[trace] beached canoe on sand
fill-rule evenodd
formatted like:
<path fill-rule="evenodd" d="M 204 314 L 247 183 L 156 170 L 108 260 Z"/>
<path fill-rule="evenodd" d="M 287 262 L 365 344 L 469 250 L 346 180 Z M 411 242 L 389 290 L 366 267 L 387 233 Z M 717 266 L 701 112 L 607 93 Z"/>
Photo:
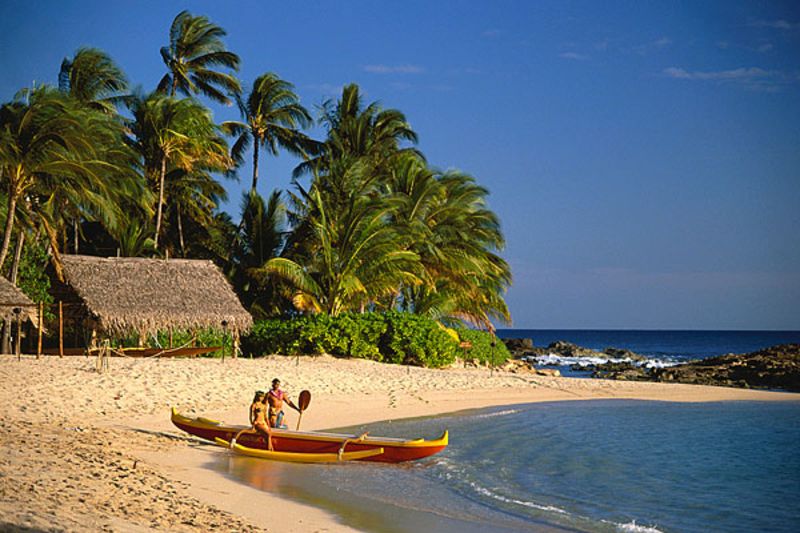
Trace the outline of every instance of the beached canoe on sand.
<path fill-rule="evenodd" d="M 217 445 L 231 449 L 239 454 L 248 456 L 276 461 L 307 463 L 330 463 L 359 460 L 382 454 L 384 450 L 380 447 L 361 451 L 333 453 L 284 452 L 256 449 L 243 446 L 237 442 L 231 443 L 216 437 L 215 441 Z"/>
<path fill-rule="evenodd" d="M 448 432 L 446 431 L 437 439 L 432 440 L 418 439 L 410 440 L 395 438 L 351 435 L 323 432 L 313 432 L 272 429 L 273 450 L 277 452 L 309 453 L 318 454 L 338 454 L 341 449 L 344 453 L 355 452 L 373 451 L 377 448 L 383 448 L 383 452 L 354 460 L 395 463 L 420 459 L 441 452 L 448 444 Z M 201 417 L 193 418 L 181 415 L 173 407 L 171 418 L 174 425 L 185 432 L 211 442 L 217 439 L 228 442 L 235 438 L 237 443 L 246 448 L 257 450 L 267 450 L 268 446 L 264 438 L 259 435 L 248 431 L 249 427 L 241 425 L 228 425 L 222 422 Z"/>

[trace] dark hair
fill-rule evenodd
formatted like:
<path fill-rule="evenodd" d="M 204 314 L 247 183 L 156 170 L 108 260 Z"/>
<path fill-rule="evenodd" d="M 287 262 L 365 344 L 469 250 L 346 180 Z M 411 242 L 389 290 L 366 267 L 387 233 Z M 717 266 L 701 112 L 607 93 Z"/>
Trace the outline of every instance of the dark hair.
<path fill-rule="evenodd" d="M 280 383 L 280 379 L 276 378 L 275 377 L 272 381 L 273 386 L 276 383 Z"/>
<path fill-rule="evenodd" d="M 259 390 L 257 392 L 256 390 L 254 397 L 253 402 L 257 401 L 260 398 L 265 396 L 265 394 L 263 391 Z"/>

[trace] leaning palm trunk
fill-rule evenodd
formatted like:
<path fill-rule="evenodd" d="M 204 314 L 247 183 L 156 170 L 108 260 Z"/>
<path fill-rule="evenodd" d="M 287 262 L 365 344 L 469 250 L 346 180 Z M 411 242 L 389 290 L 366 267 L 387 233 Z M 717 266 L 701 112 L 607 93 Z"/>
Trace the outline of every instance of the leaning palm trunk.
<path fill-rule="evenodd" d="M 42 220 L 42 223 L 50 244 L 50 251 L 53 261 L 52 261 L 56 276 L 59 281 L 64 281 L 63 269 L 63 265 L 58 245 L 58 237 L 56 231 L 46 220 Z"/>
<path fill-rule="evenodd" d="M 10 240 L 13 229 L 17 198 L 13 191 L 13 186 L 9 186 L 7 217 L 3 239 L 2 246 L 0 249 L 0 268 L 3 265 L 7 256 L 10 245 Z"/>
<path fill-rule="evenodd" d="M 164 199 L 164 192 L 166 169 L 166 156 L 162 156 L 159 184 L 159 197 L 157 211 L 157 216 L 154 240 L 154 249 L 157 250 L 162 218 Z"/>

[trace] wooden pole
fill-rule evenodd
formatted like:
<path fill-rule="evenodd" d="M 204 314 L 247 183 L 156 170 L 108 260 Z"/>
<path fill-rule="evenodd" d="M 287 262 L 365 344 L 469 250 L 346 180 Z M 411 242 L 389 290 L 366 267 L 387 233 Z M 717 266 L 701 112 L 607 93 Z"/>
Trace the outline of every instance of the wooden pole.
<path fill-rule="evenodd" d="M 17 335 L 15 339 L 15 349 L 19 361 L 21 358 L 21 338 L 22 328 L 21 313 L 17 313 L 16 317 L 17 331 Z"/>
<path fill-rule="evenodd" d="M 43 316 L 43 302 L 39 303 L 38 326 L 38 330 L 37 353 L 37 360 L 41 356 L 42 352 L 42 338 Z"/>
<path fill-rule="evenodd" d="M 169 348 L 173 348 L 173 330 L 171 326 L 169 329 Z"/>
<path fill-rule="evenodd" d="M 64 353 L 63 338 L 63 302 L 59 300 L 59 305 L 58 303 L 59 311 L 59 357 L 63 357 Z"/>

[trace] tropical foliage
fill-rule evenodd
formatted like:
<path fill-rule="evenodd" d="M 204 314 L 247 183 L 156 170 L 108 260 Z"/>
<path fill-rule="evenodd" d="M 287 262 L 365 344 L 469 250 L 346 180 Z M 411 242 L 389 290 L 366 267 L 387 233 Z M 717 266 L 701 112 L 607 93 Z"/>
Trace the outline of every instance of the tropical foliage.
<path fill-rule="evenodd" d="M 238 165 L 243 163 L 246 150 L 252 145 L 253 149 L 252 163 L 253 167 L 251 191 L 256 191 L 257 187 L 259 166 L 259 149 L 263 148 L 271 155 L 277 155 L 279 147 L 299 156 L 304 156 L 317 150 L 317 144 L 299 131 L 300 128 L 306 128 L 311 124 L 312 120 L 308 112 L 299 102 L 299 98 L 293 91 L 293 86 L 272 73 L 267 73 L 254 80 L 252 91 L 246 96 L 237 93 L 235 97 L 237 106 L 245 122 L 228 121 L 222 125 L 227 133 L 236 137 L 232 150 L 232 156 Z"/>
<path fill-rule="evenodd" d="M 169 45 L 161 48 L 162 59 L 168 71 L 159 83 L 158 90 L 173 97 L 179 92 L 185 95 L 203 94 L 215 101 L 227 104 L 231 101 L 227 94 L 241 90 L 238 79 L 230 73 L 217 70 L 218 66 L 238 72 L 240 60 L 237 55 L 227 50 L 222 40 L 226 34 L 225 30 L 209 21 L 206 16 L 194 16 L 185 9 L 175 17 L 170 28 L 169 37 Z"/>
<path fill-rule="evenodd" d="M 222 267 L 246 307 L 258 318 L 295 318 L 296 322 L 267 322 L 263 328 L 292 331 L 303 325 L 292 350 L 319 350 L 389 361 L 439 366 L 452 360 L 452 339 L 443 326 L 465 325 L 493 330 L 492 322 L 511 320 L 503 296 L 512 279 L 509 266 L 499 255 L 504 245 L 499 219 L 488 206 L 488 190 L 469 174 L 431 167 L 418 147 L 418 137 L 403 112 L 367 101 L 357 84 L 346 85 L 339 96 L 321 103 L 316 120 L 302 104 L 292 84 L 273 73 L 258 74 L 245 93 L 237 76 L 241 59 L 224 44 L 225 30 L 205 17 L 184 11 L 173 19 L 161 56 L 167 71 L 153 91 L 133 90 L 124 72 L 104 51 L 83 47 L 61 62 L 56 85 L 27 88 L 0 106 L 0 264 L 10 280 L 45 254 L 59 274 L 60 256 L 65 253 L 137 256 L 174 256 L 212 259 Z M 276 157 L 282 150 L 298 158 L 291 190 L 261 195 L 257 187 L 265 153 Z M 228 193 L 222 179 L 233 178 L 246 162 L 252 163 L 250 186 L 234 216 L 219 210 Z M 197 98 L 235 105 L 242 120 L 217 123 L 208 106 Z M 305 132 L 316 126 L 324 138 L 314 140 Z M 31 286 L 29 266 L 18 283 Z"/>

